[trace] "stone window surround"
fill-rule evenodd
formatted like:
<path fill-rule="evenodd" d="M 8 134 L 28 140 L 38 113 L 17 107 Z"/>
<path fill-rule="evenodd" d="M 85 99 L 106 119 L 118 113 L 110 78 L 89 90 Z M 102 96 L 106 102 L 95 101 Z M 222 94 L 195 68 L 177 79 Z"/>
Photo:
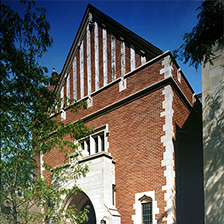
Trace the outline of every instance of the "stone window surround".
<path fill-rule="evenodd" d="M 103 152 L 108 152 L 109 145 L 108 138 L 109 133 L 108 128 L 108 124 L 107 124 L 105 125 L 104 125 L 95 129 L 94 128 L 94 132 L 92 135 L 79 139 L 79 143 L 84 143 L 84 149 L 81 149 L 81 145 L 80 147 L 83 157 L 84 157 L 98 153 Z M 98 152 L 96 152 L 95 146 L 95 142 L 96 136 L 98 139 Z M 103 136 L 104 140 L 104 149 L 102 149 L 102 145 L 101 142 L 102 141 L 100 136 Z M 90 154 L 88 151 L 88 146 L 87 142 L 89 141 L 90 147 Z"/>
<path fill-rule="evenodd" d="M 142 203 L 145 203 L 149 201 L 149 199 L 151 200 L 152 204 L 152 222 L 153 224 L 157 224 L 157 221 L 155 219 L 155 214 L 159 214 L 159 208 L 157 206 L 157 201 L 155 199 L 155 191 L 148 191 L 150 192 L 146 192 L 136 193 L 135 196 L 135 205 L 134 203 L 133 207 L 135 211 L 135 215 L 132 215 L 132 219 L 134 222 L 134 224 L 142 224 Z"/>

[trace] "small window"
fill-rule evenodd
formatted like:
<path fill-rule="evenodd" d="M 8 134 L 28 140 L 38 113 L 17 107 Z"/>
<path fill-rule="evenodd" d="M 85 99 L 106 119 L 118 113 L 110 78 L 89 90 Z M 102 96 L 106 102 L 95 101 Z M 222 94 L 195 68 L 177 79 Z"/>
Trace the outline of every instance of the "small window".
<path fill-rule="evenodd" d="M 98 138 L 98 136 L 94 138 L 95 146 L 95 153 L 98 153 L 99 151 Z"/>
<path fill-rule="evenodd" d="M 85 156 L 92 155 L 96 153 L 105 152 L 107 152 L 108 143 L 107 141 L 109 133 L 108 129 L 108 125 L 105 125 L 94 130 L 94 134 L 86 137 L 79 140 L 80 146 L 81 149 L 83 150 L 82 155 Z"/>
<path fill-rule="evenodd" d="M 149 192 L 145 192 L 137 193 L 135 195 L 135 204 L 133 205 L 135 210 L 135 214 L 132 217 L 132 221 L 133 219 L 134 223 L 145 224 L 155 224 L 156 222 L 155 215 L 158 214 L 159 214 L 159 209 L 157 206 L 157 202 L 155 199 L 155 191 L 147 191 Z"/>
<path fill-rule="evenodd" d="M 112 184 L 112 205 L 116 206 L 115 205 L 115 199 L 116 185 L 114 184 Z"/>
<path fill-rule="evenodd" d="M 105 151 L 105 146 L 104 139 L 104 135 L 100 135 L 101 145 L 101 151 Z"/>
<path fill-rule="evenodd" d="M 88 140 L 90 139 L 86 140 L 87 150 L 90 155 L 90 140 Z"/>
<path fill-rule="evenodd" d="M 143 224 L 152 224 L 152 202 L 148 202 L 146 203 L 142 203 L 142 214 Z"/>
<path fill-rule="evenodd" d="M 81 143 L 81 147 L 84 151 L 85 148 L 84 145 L 84 141 L 82 142 Z"/>
<path fill-rule="evenodd" d="M 141 198 L 137 199 L 141 202 L 142 212 L 142 224 L 151 224 L 153 223 L 152 210 L 152 198 L 144 194 Z"/>

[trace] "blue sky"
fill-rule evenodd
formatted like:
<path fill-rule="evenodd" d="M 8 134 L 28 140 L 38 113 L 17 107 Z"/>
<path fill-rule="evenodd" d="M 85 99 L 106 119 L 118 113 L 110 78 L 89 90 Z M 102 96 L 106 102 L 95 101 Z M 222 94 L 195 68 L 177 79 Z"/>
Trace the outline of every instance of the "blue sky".
<path fill-rule="evenodd" d="M 36 1 L 36 7 L 43 7 L 47 9 L 47 18 L 51 25 L 51 29 L 50 33 L 53 38 L 53 45 L 43 57 L 39 63 L 48 67 L 50 76 L 53 67 L 59 74 L 62 69 L 84 14 L 88 3 L 92 4 L 94 6 L 124 26 L 164 51 L 168 50 L 172 51 L 178 48 L 182 43 L 182 35 L 186 32 L 190 32 L 193 27 L 197 24 L 197 13 L 196 9 L 201 5 L 202 1 L 185 1 L 181 0 L 171 1 L 151 1 L 147 0 L 143 1 L 132 1 L 128 0 L 124 1 L 78 1 L 72 0 L 68 1 L 56 0 L 51 0 L 39 1 Z M 201 71 L 200 67 L 197 72 L 194 67 L 190 67 L 178 61 L 180 67 L 194 90 L 196 94 L 201 93 Z M 3 0 L 3 4 L 10 5 L 15 11 L 22 11 L 25 6 L 18 1 L 13 1 Z"/>

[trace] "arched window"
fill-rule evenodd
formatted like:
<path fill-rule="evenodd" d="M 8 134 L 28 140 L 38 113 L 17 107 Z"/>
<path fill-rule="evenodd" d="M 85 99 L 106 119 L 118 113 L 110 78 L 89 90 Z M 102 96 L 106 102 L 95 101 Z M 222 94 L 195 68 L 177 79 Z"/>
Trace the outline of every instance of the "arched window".
<path fill-rule="evenodd" d="M 135 214 L 133 215 L 132 216 L 132 220 L 137 224 L 156 224 L 157 222 L 154 215 L 159 214 L 159 210 L 155 196 L 155 191 L 147 191 L 149 192 L 145 192 L 137 193 L 135 195 L 135 203 L 133 206 L 135 210 Z"/>
<path fill-rule="evenodd" d="M 152 219 L 153 221 L 152 214 L 152 198 L 148 196 L 145 195 L 138 199 L 141 203 L 142 207 L 142 223 L 145 224 L 152 224 Z"/>

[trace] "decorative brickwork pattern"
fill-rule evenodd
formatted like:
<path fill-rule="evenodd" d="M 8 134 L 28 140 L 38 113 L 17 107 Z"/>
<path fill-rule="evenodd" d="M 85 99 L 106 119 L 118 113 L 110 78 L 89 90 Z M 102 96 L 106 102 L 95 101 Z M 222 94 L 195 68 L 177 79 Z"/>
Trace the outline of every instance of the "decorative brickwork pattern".
<path fill-rule="evenodd" d="M 95 154 L 91 151 L 90 155 L 86 154 L 82 161 L 90 164 L 91 169 L 86 179 L 80 179 L 78 183 L 91 201 L 96 213 L 96 223 L 99 224 L 103 216 L 109 223 L 118 224 L 134 223 L 141 224 L 141 204 L 138 200 L 145 195 L 152 199 L 153 211 L 153 224 L 157 223 L 170 224 L 175 221 L 175 167 L 173 139 L 175 139 L 175 125 L 182 126 L 188 118 L 192 104 L 193 91 L 183 74 L 178 74 L 178 64 L 170 64 L 170 52 L 163 53 L 158 49 L 97 10 L 93 7 L 89 6 L 83 20 L 61 75 L 59 86 L 55 89 L 66 95 L 79 100 L 86 100 L 88 105 L 87 109 L 74 114 L 69 109 L 65 110 L 66 114 L 63 123 L 76 122 L 81 118 L 89 128 L 95 127 L 96 129 L 106 125 L 108 129 L 106 139 L 106 151 L 101 151 Z M 41 157 L 40 163 L 46 162 L 53 166 L 63 164 L 63 155 L 55 150 Z M 67 74 L 71 73 L 67 82 L 62 83 L 66 68 L 68 69 Z M 51 119 L 59 119 L 60 115 L 54 115 Z"/>

